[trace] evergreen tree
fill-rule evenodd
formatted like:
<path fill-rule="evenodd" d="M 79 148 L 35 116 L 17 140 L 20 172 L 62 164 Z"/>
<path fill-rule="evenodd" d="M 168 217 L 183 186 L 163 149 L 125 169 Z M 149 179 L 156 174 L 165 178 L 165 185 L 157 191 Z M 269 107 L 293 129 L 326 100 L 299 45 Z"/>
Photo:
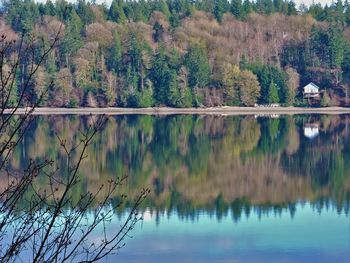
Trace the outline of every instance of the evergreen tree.
<path fill-rule="evenodd" d="M 149 19 L 151 12 L 150 6 L 146 0 L 138 0 L 140 1 L 135 1 L 136 5 L 135 11 L 134 9 L 135 16 L 135 20 L 138 21 L 140 20 L 145 22 Z M 141 16 L 140 17 L 140 18 L 137 17 Z"/>
<path fill-rule="evenodd" d="M 169 77 L 169 87 L 167 103 L 169 106 L 176 107 L 191 107 L 192 105 L 192 99 L 191 92 L 187 84 L 187 70 L 183 67 L 179 70 L 178 74 L 175 70 L 170 70 Z"/>
<path fill-rule="evenodd" d="M 289 1 L 288 4 L 288 10 L 287 14 L 290 16 L 295 15 L 297 15 L 297 11 L 295 3 L 293 1 Z"/>
<path fill-rule="evenodd" d="M 340 29 L 336 27 L 330 27 L 329 32 L 329 56 L 330 62 L 329 64 L 331 68 L 339 68 L 341 65 L 343 61 L 344 55 L 344 47 L 343 43 L 345 42 Z"/>
<path fill-rule="evenodd" d="M 345 4 L 345 8 L 344 19 L 347 26 L 350 26 L 350 5 L 348 1 L 346 1 Z"/>
<path fill-rule="evenodd" d="M 262 14 L 269 14 L 274 12 L 274 5 L 272 1 L 273 0 L 257 0 L 255 4 L 255 11 Z"/>
<path fill-rule="evenodd" d="M 79 48 L 83 47 L 83 40 L 81 34 L 83 26 L 83 24 L 80 18 L 74 10 L 71 16 L 71 17 L 71 18 L 67 23 L 64 36 L 62 43 L 62 52 L 61 54 L 63 58 L 66 63 L 66 66 L 69 66 L 69 60 L 71 56 L 77 52 Z"/>
<path fill-rule="evenodd" d="M 163 13 L 167 18 L 169 18 L 171 14 L 170 15 L 170 11 L 166 1 L 164 0 L 159 0 L 151 2 L 152 7 L 151 8 L 152 12 L 154 11 L 158 11 Z"/>
<path fill-rule="evenodd" d="M 270 80 L 274 82 L 278 88 L 279 102 L 283 103 L 287 103 L 289 98 L 290 94 L 287 83 L 288 76 L 287 75 L 285 72 L 275 67 L 271 66 L 269 67 L 270 75 Z"/>
<path fill-rule="evenodd" d="M 22 32 L 26 33 L 30 32 L 34 29 L 34 25 L 40 14 L 38 6 L 34 1 L 11 0 L 9 1 L 4 1 L 2 8 L 6 14 L 6 18 L 7 22 L 11 25 L 14 30 L 18 32 Z"/>
<path fill-rule="evenodd" d="M 270 14 L 275 12 L 274 7 L 273 1 L 271 0 L 264 0 L 264 13 L 266 14 Z"/>
<path fill-rule="evenodd" d="M 133 72 L 138 75 L 139 83 L 139 87 L 141 91 L 144 87 L 144 82 L 147 72 L 150 68 L 150 55 L 151 49 L 147 43 L 139 36 L 137 32 L 132 32 L 129 34 L 128 45 L 128 50 L 127 55 L 129 62 L 128 64 L 131 66 Z"/>
<path fill-rule="evenodd" d="M 131 64 L 128 64 L 126 75 L 127 96 L 127 103 L 129 107 L 137 107 L 138 105 L 138 97 L 137 99 L 138 91 L 138 75 L 134 68 L 133 68 Z"/>
<path fill-rule="evenodd" d="M 143 108 L 148 107 L 152 107 L 154 104 L 153 93 L 153 89 L 151 81 L 147 80 L 146 83 L 145 88 L 139 92 L 138 91 L 137 98 L 137 107 L 141 107 Z"/>
<path fill-rule="evenodd" d="M 45 15 L 54 16 L 56 15 L 56 10 L 54 5 L 51 0 L 47 0 L 44 6 L 44 9 Z"/>
<path fill-rule="evenodd" d="M 215 4 L 214 11 L 214 15 L 216 19 L 220 22 L 221 22 L 223 14 L 228 10 L 229 10 L 229 2 L 228 4 L 227 0 L 214 0 Z"/>
<path fill-rule="evenodd" d="M 346 75 L 349 75 L 350 73 L 350 44 L 348 43 L 347 42 L 344 46 L 344 53 L 342 65 L 342 69 Z"/>
<path fill-rule="evenodd" d="M 108 68 L 116 73 L 119 73 L 122 68 L 122 45 L 120 37 L 117 31 L 114 31 L 113 34 L 113 42 L 112 46 L 110 50 L 110 54 L 108 57 L 107 62 Z"/>
<path fill-rule="evenodd" d="M 171 70 L 169 74 L 169 89 L 168 96 L 167 101 L 168 99 L 168 105 L 174 107 L 179 107 L 179 102 L 180 94 L 178 84 L 177 75 L 175 70 Z"/>
<path fill-rule="evenodd" d="M 76 9 L 77 14 L 79 15 L 84 25 L 86 25 L 90 24 L 94 22 L 96 18 L 94 13 L 91 8 L 90 3 L 85 0 L 78 0 L 77 4 Z"/>
<path fill-rule="evenodd" d="M 306 60 L 309 65 L 313 67 L 318 67 L 322 66 L 326 67 L 330 67 L 330 61 L 329 50 L 330 52 L 329 43 L 329 34 L 324 30 L 323 29 L 316 26 L 313 26 L 311 30 L 311 39 L 309 47 L 310 51 Z"/>
<path fill-rule="evenodd" d="M 275 103 L 279 103 L 278 89 L 277 88 L 276 84 L 272 81 L 270 84 L 269 88 L 268 99 L 268 103 L 270 104 Z"/>
<path fill-rule="evenodd" d="M 54 2 L 56 3 L 55 4 L 56 14 L 60 19 L 64 21 L 68 18 L 70 13 L 72 12 L 73 6 L 68 2 L 64 0 L 58 0 Z"/>
<path fill-rule="evenodd" d="M 190 47 L 185 57 L 185 64 L 189 71 L 189 84 L 192 88 L 196 87 L 203 88 L 207 85 L 210 79 L 211 70 L 210 69 L 208 57 L 206 51 L 204 47 L 197 44 L 190 46 Z"/>
<path fill-rule="evenodd" d="M 337 1 L 334 6 L 334 16 L 333 21 L 340 25 L 344 25 L 345 21 L 344 6 L 342 0 L 337 0 Z"/>
<path fill-rule="evenodd" d="M 263 103 L 268 103 L 269 89 L 272 80 L 271 75 L 271 73 L 269 67 L 260 63 L 254 63 L 256 64 L 247 65 L 247 69 L 251 71 L 256 75 L 257 75 L 259 83 L 260 83 L 261 89 L 259 101 L 259 103 L 265 104 Z"/>
<path fill-rule="evenodd" d="M 240 0 L 232 0 L 231 3 L 231 13 L 238 19 L 243 19 L 244 17 L 244 12 L 242 4 L 242 1 Z"/>
<path fill-rule="evenodd" d="M 123 0 L 113 0 L 109 10 L 108 16 L 109 18 L 110 19 L 118 23 L 124 23 L 126 19 L 126 17 L 123 8 Z"/>
<path fill-rule="evenodd" d="M 323 9 L 321 4 L 319 3 L 315 4 L 310 5 L 309 9 L 308 9 L 307 13 L 312 15 L 315 19 L 319 21 L 323 21 L 325 20 L 325 16 L 324 9 Z"/>
<path fill-rule="evenodd" d="M 147 22 L 149 18 L 151 12 L 151 8 L 149 3 L 144 0 L 141 0 L 137 1 L 127 1 L 121 4 L 123 8 L 124 13 L 127 19 L 133 21 L 140 21 Z"/>
<path fill-rule="evenodd" d="M 156 21 L 153 27 L 153 32 L 152 36 L 155 42 L 158 42 L 162 40 L 164 32 L 164 29 L 162 25 L 157 21 Z"/>
<path fill-rule="evenodd" d="M 151 69 L 150 75 L 154 85 L 154 95 L 156 102 L 156 103 L 160 104 L 168 102 L 167 101 L 167 90 L 169 86 L 170 76 L 170 70 L 168 64 L 168 58 L 165 53 L 165 48 L 163 44 L 161 44 L 158 49 L 156 54 L 153 60 L 153 65 Z"/>
<path fill-rule="evenodd" d="M 191 107 L 193 98 L 192 97 L 191 91 L 188 85 L 188 73 L 187 69 L 183 66 L 179 69 L 177 79 L 179 90 L 179 94 L 178 107 Z"/>
<path fill-rule="evenodd" d="M 201 1 L 195 1 L 195 4 L 197 9 L 208 13 L 212 13 L 213 15 L 215 7 L 215 2 L 212 0 L 203 0 Z"/>
<path fill-rule="evenodd" d="M 273 0 L 274 10 L 277 12 L 282 12 L 283 10 L 283 0 Z"/>
<path fill-rule="evenodd" d="M 172 15 L 177 14 L 179 15 L 179 17 L 189 16 L 192 14 L 192 10 L 193 8 L 192 4 L 196 2 L 193 1 L 193 2 L 186 0 L 175 0 L 177 1 L 172 0 L 168 0 L 167 2 Z"/>
<path fill-rule="evenodd" d="M 244 0 L 243 4 L 243 8 L 242 17 L 244 18 L 253 11 L 253 7 L 252 3 L 248 0 Z"/>

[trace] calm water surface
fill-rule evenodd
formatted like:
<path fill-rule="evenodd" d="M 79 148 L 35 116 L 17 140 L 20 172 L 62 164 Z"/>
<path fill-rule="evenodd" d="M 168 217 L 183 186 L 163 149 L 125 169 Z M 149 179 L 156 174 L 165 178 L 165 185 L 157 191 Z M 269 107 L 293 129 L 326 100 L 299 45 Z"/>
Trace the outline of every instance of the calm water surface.
<path fill-rule="evenodd" d="M 279 116 L 266 116 L 262 117 L 246 116 L 235 117 L 178 115 L 165 117 L 145 116 L 120 116 L 111 118 L 89 149 L 88 158 L 80 170 L 84 180 L 80 188 L 82 192 L 96 190 L 102 182 L 116 176 L 129 175 L 127 185 L 124 190 L 132 198 L 141 187 L 150 187 L 152 192 L 143 207 L 144 221 L 137 225 L 126 245 L 117 255 L 110 256 L 106 262 L 219 262 L 350 262 L 350 221 L 349 217 L 350 185 L 350 115 L 332 116 L 320 115 L 287 117 Z M 56 116 L 36 118 L 14 155 L 11 165 L 14 169 L 20 169 L 28 158 L 53 158 L 57 163 L 64 162 L 63 153 L 55 138 L 56 134 L 71 141 L 79 140 L 78 130 L 83 130 L 93 121 L 92 117 Z M 117 228 L 120 220 L 116 218 L 111 226 L 111 231 Z"/>

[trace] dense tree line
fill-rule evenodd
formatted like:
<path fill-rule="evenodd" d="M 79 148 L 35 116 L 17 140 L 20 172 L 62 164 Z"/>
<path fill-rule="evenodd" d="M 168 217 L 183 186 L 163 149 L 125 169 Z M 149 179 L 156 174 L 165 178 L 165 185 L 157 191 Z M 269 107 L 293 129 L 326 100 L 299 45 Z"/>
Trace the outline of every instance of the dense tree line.
<path fill-rule="evenodd" d="M 327 102 L 315 101 L 324 105 L 347 104 L 350 73 L 350 12 L 349 3 L 340 0 L 329 6 L 313 5 L 296 7 L 295 2 L 284 0 L 261 0 L 255 1 L 243 0 L 204 0 L 200 1 L 180 0 L 143 0 L 135 1 L 113 0 L 110 6 L 100 5 L 82 0 L 72 4 L 63 0 L 36 4 L 33 0 L 6 0 L 1 7 L 2 18 L 1 29 L 10 40 L 19 38 L 22 33 L 44 43 L 64 24 L 59 45 L 36 74 L 31 91 L 34 95 L 42 92 L 52 80 L 55 84 L 42 101 L 42 105 L 75 107 L 80 106 L 111 106 L 134 107 L 166 106 L 179 107 L 229 105 L 251 106 L 256 103 L 267 104 L 274 103 L 302 105 L 303 101 L 300 87 L 312 80 L 323 89 Z M 21 81 L 28 73 L 26 61 L 22 61 L 17 80 L 18 90 L 21 90 Z M 38 44 L 37 53 L 41 51 Z"/>

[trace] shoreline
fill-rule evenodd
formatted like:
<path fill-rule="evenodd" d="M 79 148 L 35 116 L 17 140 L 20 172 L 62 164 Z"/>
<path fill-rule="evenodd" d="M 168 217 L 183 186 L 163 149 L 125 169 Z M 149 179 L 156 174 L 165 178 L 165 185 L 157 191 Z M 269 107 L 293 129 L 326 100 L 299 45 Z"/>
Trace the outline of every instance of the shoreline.
<path fill-rule="evenodd" d="M 33 115 L 107 115 L 167 115 L 182 114 L 205 115 L 273 115 L 283 115 L 306 114 L 350 114 L 350 108 L 340 107 L 309 108 L 303 107 L 247 107 L 225 106 L 220 107 L 194 108 L 177 108 L 163 107 L 141 108 L 119 108 L 115 107 L 97 108 L 61 108 L 39 107 L 34 110 Z M 25 108 L 18 108 L 15 114 L 20 115 L 25 114 L 28 110 Z M 11 113 L 12 109 L 6 109 L 4 113 L 7 114 Z"/>

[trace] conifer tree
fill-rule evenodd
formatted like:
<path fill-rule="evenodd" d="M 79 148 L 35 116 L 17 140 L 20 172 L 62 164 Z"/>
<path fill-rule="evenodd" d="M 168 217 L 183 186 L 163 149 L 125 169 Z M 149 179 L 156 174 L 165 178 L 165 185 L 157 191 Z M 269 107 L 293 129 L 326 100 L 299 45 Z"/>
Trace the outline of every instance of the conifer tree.
<path fill-rule="evenodd" d="M 150 76 L 152 81 L 153 81 L 154 87 L 154 93 L 155 99 L 157 104 L 165 103 L 167 100 L 167 90 L 169 85 L 170 71 L 168 63 L 168 57 L 166 56 L 165 49 L 164 45 L 161 43 L 153 60 L 153 65 L 150 72 Z M 173 82 L 172 85 L 174 85 Z"/>
<path fill-rule="evenodd" d="M 230 9 L 232 14 L 238 19 L 242 19 L 244 18 L 244 14 L 243 10 L 242 1 L 240 0 L 232 0 L 231 3 L 231 7 Z"/>
<path fill-rule="evenodd" d="M 113 35 L 113 41 L 112 46 L 110 50 L 110 53 L 107 59 L 108 68 L 114 72 L 117 73 L 122 69 L 122 45 L 120 37 L 118 32 L 114 30 Z"/>
<path fill-rule="evenodd" d="M 65 31 L 64 37 L 62 43 L 62 51 L 61 55 L 69 68 L 69 61 L 72 55 L 76 53 L 83 45 L 83 40 L 81 36 L 81 32 L 83 27 L 83 24 L 80 18 L 74 10 L 73 11 L 70 20 L 68 20 Z"/>
<path fill-rule="evenodd" d="M 126 17 L 123 8 L 123 0 L 113 0 L 108 14 L 109 19 L 110 19 L 118 23 L 124 23 L 126 19 Z"/>
<path fill-rule="evenodd" d="M 269 87 L 268 100 L 268 102 L 269 104 L 274 103 L 279 103 L 279 99 L 277 86 L 272 80 Z"/>
<path fill-rule="evenodd" d="M 341 32 L 339 28 L 333 27 L 331 26 L 328 33 L 329 37 L 329 55 L 330 63 L 329 63 L 331 68 L 339 68 L 341 65 L 343 61 L 344 55 L 344 48 L 343 43 L 345 42 Z"/>
<path fill-rule="evenodd" d="M 196 87 L 201 88 L 205 87 L 208 83 L 210 79 L 211 70 L 210 69 L 208 57 L 207 53 L 204 47 L 198 44 L 195 44 L 190 47 L 185 57 L 185 64 L 189 70 L 189 84 L 192 88 Z"/>

